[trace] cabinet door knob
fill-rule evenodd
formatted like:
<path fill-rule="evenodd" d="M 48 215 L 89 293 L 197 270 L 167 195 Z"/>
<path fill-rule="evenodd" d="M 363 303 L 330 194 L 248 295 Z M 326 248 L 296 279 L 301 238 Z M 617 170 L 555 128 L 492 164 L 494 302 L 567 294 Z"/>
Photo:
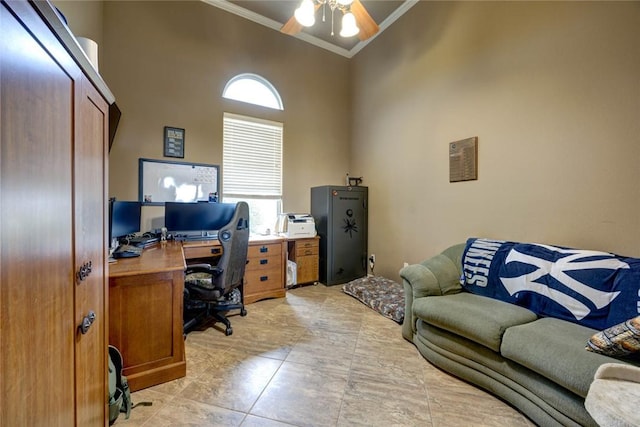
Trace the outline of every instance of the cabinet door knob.
<path fill-rule="evenodd" d="M 78 328 L 83 335 L 87 333 L 91 326 L 94 322 L 96 318 L 96 313 L 92 310 L 90 310 L 87 315 L 83 318 L 82 322 Z"/>
<path fill-rule="evenodd" d="M 89 276 L 92 271 L 92 262 L 90 261 L 85 263 L 80 267 L 78 272 L 77 273 L 77 277 L 80 282 L 84 280 Z"/>

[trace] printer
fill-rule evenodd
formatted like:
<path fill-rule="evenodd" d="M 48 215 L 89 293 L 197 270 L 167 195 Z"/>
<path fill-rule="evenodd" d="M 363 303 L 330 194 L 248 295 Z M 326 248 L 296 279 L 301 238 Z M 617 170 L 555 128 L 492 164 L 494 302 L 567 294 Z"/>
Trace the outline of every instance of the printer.
<path fill-rule="evenodd" d="M 305 238 L 314 237 L 317 235 L 314 218 L 309 214 L 289 213 L 285 213 L 279 215 L 276 225 L 276 231 L 278 235 L 288 238 Z"/>

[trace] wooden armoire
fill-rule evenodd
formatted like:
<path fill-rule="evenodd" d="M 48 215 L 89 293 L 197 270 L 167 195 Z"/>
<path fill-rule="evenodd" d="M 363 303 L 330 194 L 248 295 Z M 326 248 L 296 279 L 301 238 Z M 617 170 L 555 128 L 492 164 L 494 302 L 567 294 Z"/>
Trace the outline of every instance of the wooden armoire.
<path fill-rule="evenodd" d="M 50 3 L 45 1 L 1 1 L 0 6 L 0 375 L 0 426 L 104 426 L 108 424 L 107 407 L 108 390 L 107 371 L 108 320 L 107 299 L 107 197 L 108 109 L 114 98 Z"/>

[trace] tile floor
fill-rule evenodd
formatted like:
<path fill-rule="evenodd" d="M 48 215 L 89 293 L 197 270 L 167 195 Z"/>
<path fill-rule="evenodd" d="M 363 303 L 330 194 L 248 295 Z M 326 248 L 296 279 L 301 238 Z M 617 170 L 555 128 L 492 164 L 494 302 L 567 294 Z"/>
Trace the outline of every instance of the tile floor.
<path fill-rule="evenodd" d="M 248 316 L 232 316 L 233 335 L 229 336 L 214 328 L 191 332 L 186 339 L 187 377 L 133 393 L 133 402 L 151 401 L 154 405 L 136 407 L 128 421 L 121 415 L 115 426 L 233 426 L 256 427 L 315 426 L 534 426 L 526 417 L 500 400 L 437 369 L 422 358 L 414 346 L 402 338 L 399 325 L 375 312 L 341 291 L 341 286 L 316 285 L 289 290 L 285 298 L 261 301 L 247 306 Z"/>

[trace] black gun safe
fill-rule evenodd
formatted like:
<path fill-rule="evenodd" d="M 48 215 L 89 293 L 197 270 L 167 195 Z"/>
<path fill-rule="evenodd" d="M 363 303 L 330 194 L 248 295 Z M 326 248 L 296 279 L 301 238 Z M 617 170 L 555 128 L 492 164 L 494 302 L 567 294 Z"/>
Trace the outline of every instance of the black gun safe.
<path fill-rule="evenodd" d="M 367 275 L 367 248 L 368 188 L 360 186 L 321 186 L 311 188 L 311 213 L 314 218 L 317 231 L 320 237 L 319 252 L 320 281 L 326 285 L 333 285 L 345 283 Z"/>

